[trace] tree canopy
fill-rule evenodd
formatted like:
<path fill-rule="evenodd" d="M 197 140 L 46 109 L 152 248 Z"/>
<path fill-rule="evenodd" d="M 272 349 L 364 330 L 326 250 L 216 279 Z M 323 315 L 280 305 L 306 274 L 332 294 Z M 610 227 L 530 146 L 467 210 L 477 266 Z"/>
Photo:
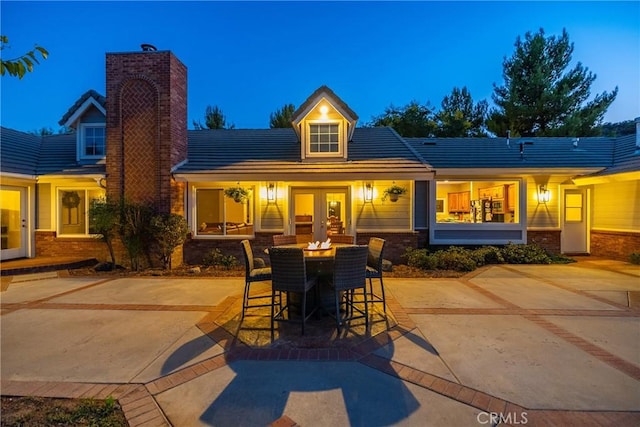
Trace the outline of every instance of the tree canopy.
<path fill-rule="evenodd" d="M 597 77 L 579 62 L 572 68 L 567 70 L 572 58 L 573 46 L 565 29 L 560 37 L 546 36 L 542 28 L 537 34 L 526 32 L 524 40 L 517 38 L 513 55 L 503 61 L 504 86 L 494 85 L 494 93 L 492 97 L 497 108 L 491 109 L 488 125 L 489 130 L 497 135 L 504 136 L 509 129 L 513 135 L 526 136 L 586 136 L 599 134 L 598 128 L 606 111 L 617 95 L 617 86 L 611 93 L 603 92 L 589 102 L 590 87 Z"/>
<path fill-rule="evenodd" d="M 383 114 L 372 118 L 372 122 L 368 125 L 374 127 L 383 126 L 387 126 L 391 127 L 402 136 L 407 137 L 433 137 L 437 125 L 433 116 L 433 111 L 429 104 L 421 105 L 415 100 L 402 107 L 398 108 L 391 105 L 385 109 Z"/>
<path fill-rule="evenodd" d="M 295 108 L 294 104 L 284 104 L 281 108 L 270 114 L 270 128 L 287 128 L 291 127 L 292 117 Z"/>
<path fill-rule="evenodd" d="M 201 122 L 193 120 L 193 125 L 196 130 L 211 129 L 231 129 L 236 128 L 234 124 L 227 125 L 225 116 L 222 110 L 216 105 L 214 106 L 207 106 L 205 113 L 205 125 L 203 126 Z"/>
<path fill-rule="evenodd" d="M 435 114 L 437 126 L 434 134 L 438 137 L 483 137 L 487 136 L 486 129 L 486 121 L 488 109 L 488 103 L 484 100 L 474 103 L 469 91 L 465 86 L 461 89 L 454 87 L 450 95 L 444 97 L 441 104 L 441 110 Z"/>
<path fill-rule="evenodd" d="M 21 56 L 12 59 L 6 60 L 4 58 L 0 58 L 0 75 L 4 76 L 6 72 L 7 74 L 22 79 L 27 72 L 32 72 L 35 64 L 39 64 L 37 54 L 38 52 L 43 59 L 47 59 L 49 54 L 47 50 L 40 46 L 36 45 L 33 50 L 30 51 Z M 0 52 L 9 47 L 9 41 L 8 36 L 0 35 Z"/>

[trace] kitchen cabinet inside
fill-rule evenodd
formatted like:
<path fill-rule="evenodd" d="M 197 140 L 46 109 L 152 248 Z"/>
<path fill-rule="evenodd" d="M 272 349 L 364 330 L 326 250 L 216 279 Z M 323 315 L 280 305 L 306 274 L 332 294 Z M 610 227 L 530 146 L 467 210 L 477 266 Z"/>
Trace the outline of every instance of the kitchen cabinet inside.
<path fill-rule="evenodd" d="M 478 188 L 479 199 L 505 199 L 505 185 L 498 185 L 490 187 L 482 188 Z"/>
<path fill-rule="evenodd" d="M 462 192 L 456 192 L 448 193 L 448 211 L 451 212 L 462 213 L 466 213 L 470 212 L 470 191 L 464 191 Z"/>

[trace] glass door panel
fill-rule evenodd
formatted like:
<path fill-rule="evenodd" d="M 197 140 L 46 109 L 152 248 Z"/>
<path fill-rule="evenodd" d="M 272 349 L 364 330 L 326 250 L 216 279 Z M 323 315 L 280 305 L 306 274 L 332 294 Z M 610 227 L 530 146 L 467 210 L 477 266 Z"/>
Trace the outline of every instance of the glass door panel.
<path fill-rule="evenodd" d="M 302 243 L 320 241 L 324 241 L 333 234 L 347 234 L 348 215 L 347 188 L 321 188 L 317 189 L 297 188 L 292 190 L 293 209 L 292 213 L 293 223 L 293 231 L 296 235 L 298 242 Z"/>
<path fill-rule="evenodd" d="M 314 231 L 316 227 L 314 227 L 315 209 L 315 204 L 316 196 L 314 192 L 309 192 L 302 190 L 297 190 L 293 193 L 294 205 L 294 233 L 297 237 L 298 242 L 307 242 L 314 241 Z"/>
<path fill-rule="evenodd" d="M 0 191 L 0 243 L 1 251 L 0 258 L 4 260 L 26 256 L 26 213 L 25 208 L 26 198 L 26 190 L 22 188 L 15 188 L 3 187 Z"/>

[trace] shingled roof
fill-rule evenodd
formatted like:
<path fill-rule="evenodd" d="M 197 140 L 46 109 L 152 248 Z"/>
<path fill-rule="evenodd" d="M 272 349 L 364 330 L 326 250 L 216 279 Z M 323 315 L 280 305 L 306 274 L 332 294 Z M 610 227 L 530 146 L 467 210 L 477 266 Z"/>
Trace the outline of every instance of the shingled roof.
<path fill-rule="evenodd" d="M 0 129 L 2 145 L 0 151 L 0 170 L 4 173 L 8 173 L 27 176 L 28 177 L 35 177 L 37 171 L 38 155 L 42 137 L 2 127 Z"/>
<path fill-rule="evenodd" d="M 82 95 L 69 109 L 61 119 L 58 123 L 62 126 L 65 126 L 68 121 L 88 99 L 92 98 L 104 109 L 106 109 L 106 98 L 94 90 L 89 90 Z"/>
<path fill-rule="evenodd" d="M 615 146 L 612 166 L 589 176 L 603 176 L 631 172 L 636 172 L 640 171 L 640 154 L 637 149 L 636 144 L 637 135 L 634 134 L 621 137 L 617 139 Z"/>
<path fill-rule="evenodd" d="M 39 160 L 37 168 L 37 173 L 42 176 L 51 175 L 104 175 L 106 170 L 104 160 L 98 159 L 93 159 L 79 163 L 76 158 L 76 134 L 61 134 L 48 136 L 42 139 Z"/>
<path fill-rule="evenodd" d="M 421 160 L 402 138 L 390 128 L 357 128 L 349 145 L 349 159 L 345 161 L 324 161 L 302 162 L 300 158 L 300 144 L 293 129 L 265 129 L 201 130 L 188 132 L 189 147 L 188 162 L 173 171 L 179 175 L 202 175 L 204 179 L 239 179 L 243 176 L 247 179 L 286 179 L 303 176 L 307 180 L 329 180 L 353 178 L 357 175 L 361 179 L 365 175 L 375 179 L 429 179 L 433 172 L 432 168 Z"/>
<path fill-rule="evenodd" d="M 317 89 L 292 113 L 292 117 L 295 118 L 299 116 L 303 112 L 312 105 L 316 98 L 321 94 L 325 94 L 331 98 L 336 104 L 340 108 L 348 115 L 350 116 L 349 119 L 358 120 L 359 118 L 357 114 L 339 97 L 326 85 L 323 85 Z"/>
<path fill-rule="evenodd" d="M 517 138 L 508 140 L 504 138 L 404 138 L 407 142 L 429 162 L 435 169 L 463 168 L 486 169 L 518 169 L 541 168 L 547 169 L 562 168 L 579 168 L 594 169 L 611 167 L 614 162 L 614 154 L 615 138 L 598 137 L 582 138 L 541 138 Z"/>

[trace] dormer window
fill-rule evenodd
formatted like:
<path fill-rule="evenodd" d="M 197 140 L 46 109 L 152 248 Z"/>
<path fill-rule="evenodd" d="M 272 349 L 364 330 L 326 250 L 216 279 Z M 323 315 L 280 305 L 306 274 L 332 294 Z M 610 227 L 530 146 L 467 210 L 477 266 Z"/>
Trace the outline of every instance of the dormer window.
<path fill-rule="evenodd" d="M 348 161 L 348 144 L 353 134 L 358 117 L 351 109 L 326 86 L 322 86 L 313 93 L 292 115 L 292 125 L 300 141 L 300 160 L 305 161 L 315 162 L 326 161 Z"/>
<path fill-rule="evenodd" d="M 308 152 L 312 155 L 316 153 L 340 153 L 340 122 L 333 123 L 325 123 L 319 124 L 309 123 L 309 148 Z"/>
<path fill-rule="evenodd" d="M 77 145 L 76 150 L 76 161 L 88 163 L 106 158 L 106 133 L 105 129 L 106 115 L 105 105 L 107 99 L 91 89 L 81 96 L 76 102 L 68 111 L 58 123 L 62 125 L 76 130 Z"/>
<path fill-rule="evenodd" d="M 82 153 L 80 158 L 90 159 L 101 158 L 105 156 L 106 139 L 105 132 L 105 125 L 101 124 L 83 124 L 80 126 L 79 141 L 80 146 L 79 149 L 79 153 Z"/>

